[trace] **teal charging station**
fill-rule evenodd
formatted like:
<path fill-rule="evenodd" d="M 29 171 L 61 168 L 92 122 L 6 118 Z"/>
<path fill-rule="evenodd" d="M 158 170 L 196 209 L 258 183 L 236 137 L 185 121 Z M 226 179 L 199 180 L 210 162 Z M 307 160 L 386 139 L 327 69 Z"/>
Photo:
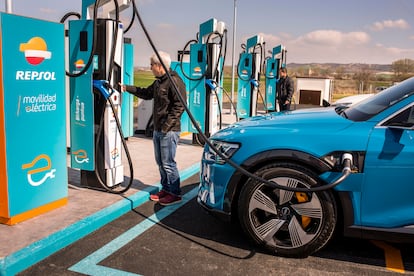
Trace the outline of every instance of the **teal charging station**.
<path fill-rule="evenodd" d="M 11 225 L 66 204 L 68 193 L 68 184 L 66 154 L 66 126 L 65 81 L 64 28 L 62 24 L 9 14 L 0 13 L 1 56 L 0 69 L 0 204 L 0 222 Z"/>
<path fill-rule="evenodd" d="M 201 24 L 200 25 L 199 37 L 198 42 L 190 45 L 190 52 L 189 71 L 186 75 L 189 80 L 189 93 L 188 100 L 189 108 L 200 130 L 208 137 L 218 131 L 221 127 L 221 115 L 223 92 L 222 94 L 223 72 L 224 57 L 226 52 L 224 43 L 226 32 L 224 22 L 219 22 L 213 18 Z M 198 144 L 202 143 L 197 128 L 191 123 L 190 130 L 193 134 L 193 142 Z"/>
<path fill-rule="evenodd" d="M 121 94 L 119 84 L 124 82 L 133 83 L 133 49 L 130 40 L 124 40 L 123 24 L 111 15 L 125 9 L 129 6 L 128 2 L 119 3 L 117 7 L 111 2 L 97 2 L 89 0 L 83 0 L 82 19 L 69 21 L 69 52 L 70 100 L 71 167 L 81 171 L 81 185 L 88 188 L 116 193 L 123 193 L 131 186 L 133 178 L 132 162 L 124 139 L 132 135 L 133 121 L 133 98 L 125 94 L 124 100 Z M 131 176 L 127 185 L 122 186 L 124 179 L 124 165 L 121 160 L 124 153 L 128 160 L 129 169 Z M 125 118 L 122 120 L 122 102 L 124 102 L 125 110 Z M 93 18 L 89 17 L 93 9 Z"/>
<path fill-rule="evenodd" d="M 190 50 L 192 57 L 190 60 L 189 69 L 191 78 L 189 84 L 190 93 L 189 94 L 189 108 L 201 130 L 206 133 L 206 118 L 207 111 L 206 110 L 206 101 L 208 100 L 205 81 L 205 73 L 207 66 L 207 53 L 206 55 L 207 48 L 206 44 L 199 43 L 197 44 L 191 44 Z M 195 127 L 191 125 L 191 132 L 196 133 L 197 131 Z"/>
<path fill-rule="evenodd" d="M 277 93 L 276 89 L 279 78 L 279 68 L 286 66 L 286 50 L 283 45 L 279 45 L 274 47 L 272 51 L 272 56 L 266 60 L 265 82 L 266 84 L 265 96 L 266 102 L 266 111 L 271 112 L 278 111 L 277 98 Z"/>
<path fill-rule="evenodd" d="M 263 37 L 257 35 L 248 39 L 245 46 L 245 50 L 240 56 L 237 68 L 238 82 L 237 109 L 239 119 L 247 118 L 256 115 L 257 111 L 257 99 L 259 91 L 260 77 L 262 70 L 262 61 L 264 54 L 264 46 Z"/>
<path fill-rule="evenodd" d="M 238 117 L 241 119 L 246 118 L 250 116 L 252 93 L 251 77 L 252 73 L 252 55 L 249 53 L 241 53 L 240 55 L 238 67 L 237 66 L 238 74 L 238 81 L 237 104 L 237 109 Z"/>

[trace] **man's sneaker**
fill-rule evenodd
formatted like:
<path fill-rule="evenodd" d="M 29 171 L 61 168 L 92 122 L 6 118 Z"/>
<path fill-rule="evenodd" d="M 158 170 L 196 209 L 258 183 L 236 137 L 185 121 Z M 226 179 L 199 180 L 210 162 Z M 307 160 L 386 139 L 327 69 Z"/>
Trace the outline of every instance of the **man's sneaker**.
<path fill-rule="evenodd" d="M 183 197 L 171 194 L 167 194 L 166 196 L 159 199 L 159 204 L 163 205 L 164 206 L 175 204 L 181 202 L 182 198 Z"/>
<path fill-rule="evenodd" d="M 168 192 L 164 191 L 165 190 L 161 190 L 155 194 L 150 195 L 150 200 L 157 202 L 162 198 L 168 195 Z"/>

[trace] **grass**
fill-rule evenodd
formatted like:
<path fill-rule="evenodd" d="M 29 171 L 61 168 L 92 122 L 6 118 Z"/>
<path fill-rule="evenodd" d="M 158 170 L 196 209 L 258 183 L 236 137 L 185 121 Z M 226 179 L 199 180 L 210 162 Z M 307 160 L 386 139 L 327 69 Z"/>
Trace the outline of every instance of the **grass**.
<path fill-rule="evenodd" d="M 147 87 L 153 83 L 155 79 L 151 71 L 150 71 L 139 70 L 134 72 L 134 85 L 140 87 Z"/>

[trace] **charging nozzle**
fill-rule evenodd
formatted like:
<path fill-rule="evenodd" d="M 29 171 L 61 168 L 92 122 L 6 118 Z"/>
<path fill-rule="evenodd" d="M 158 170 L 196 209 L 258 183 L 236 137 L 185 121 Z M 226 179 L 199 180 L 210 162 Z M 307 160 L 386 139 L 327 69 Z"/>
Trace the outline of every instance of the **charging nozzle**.
<path fill-rule="evenodd" d="M 342 170 L 343 172 L 347 171 L 351 172 L 352 170 L 353 158 L 352 154 L 348 153 L 344 153 L 342 156 L 342 160 L 343 170 Z"/>
<path fill-rule="evenodd" d="M 217 88 L 217 84 L 214 80 L 210 79 L 206 79 L 205 83 L 209 86 L 211 90 L 215 90 Z"/>
<path fill-rule="evenodd" d="M 256 79 L 252 79 L 251 81 L 250 79 L 251 84 L 255 87 L 259 87 L 259 83 Z"/>
<path fill-rule="evenodd" d="M 112 93 L 110 92 L 112 89 L 108 81 L 104 80 L 93 80 L 93 86 L 103 95 L 105 99 L 108 99 L 111 95 Z"/>

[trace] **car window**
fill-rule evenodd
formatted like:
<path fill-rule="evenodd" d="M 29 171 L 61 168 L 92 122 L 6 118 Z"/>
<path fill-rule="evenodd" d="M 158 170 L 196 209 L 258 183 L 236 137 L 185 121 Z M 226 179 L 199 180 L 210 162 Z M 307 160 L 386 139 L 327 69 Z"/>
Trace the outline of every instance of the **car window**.
<path fill-rule="evenodd" d="M 402 100 L 410 95 L 414 94 L 414 78 L 411 78 L 394 86 L 388 88 L 371 97 L 368 98 L 347 108 L 342 111 L 342 115 L 347 118 L 354 121 L 364 121 L 368 120 L 381 112 L 386 109 Z"/>
<path fill-rule="evenodd" d="M 396 115 L 386 121 L 383 125 L 385 126 L 389 126 L 407 128 L 413 128 L 414 124 L 414 106 L 411 106 L 400 112 Z"/>

